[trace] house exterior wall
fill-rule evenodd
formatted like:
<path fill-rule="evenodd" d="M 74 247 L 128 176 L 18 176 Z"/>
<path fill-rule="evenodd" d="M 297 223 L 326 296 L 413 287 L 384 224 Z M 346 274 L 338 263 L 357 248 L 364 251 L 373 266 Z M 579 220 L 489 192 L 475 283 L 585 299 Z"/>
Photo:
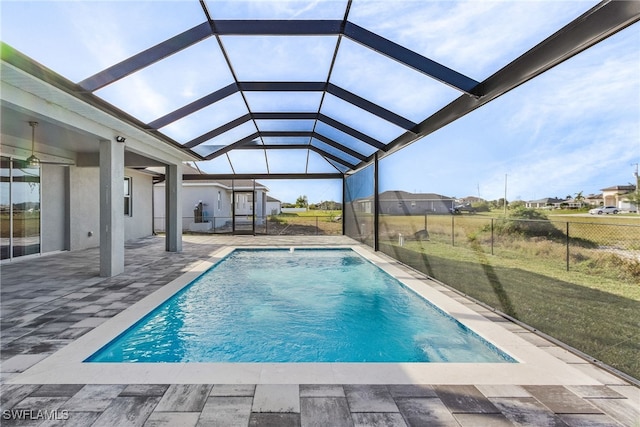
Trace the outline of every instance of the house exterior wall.
<path fill-rule="evenodd" d="M 70 180 L 69 178 L 69 194 L 70 250 L 75 251 L 99 246 L 100 219 L 99 210 L 100 203 L 99 194 L 99 168 L 95 167 L 69 167 Z"/>
<path fill-rule="evenodd" d="M 200 201 L 203 203 L 203 221 L 212 223 L 212 228 L 219 228 L 231 223 L 233 212 L 232 208 L 233 198 L 233 191 L 218 183 L 206 182 L 189 182 L 182 185 L 182 205 L 183 229 L 188 230 L 194 221 L 194 210 Z M 154 230 L 159 231 L 164 231 L 165 206 L 165 182 L 154 184 L 153 194 L 154 218 Z M 267 208 L 266 193 L 262 188 L 256 188 L 255 205 L 256 223 L 260 223 L 265 213 L 270 214 Z M 244 205 L 244 209 L 236 213 L 239 215 L 251 215 L 248 199 Z M 236 188 L 236 191 L 252 191 L 252 189 Z"/>
<path fill-rule="evenodd" d="M 621 205 L 626 202 L 629 203 L 625 200 L 629 193 L 635 192 L 636 187 L 632 185 L 626 185 L 624 186 L 616 186 L 602 189 L 602 194 L 604 205 L 609 206 L 615 206 L 621 209 L 626 209 Z"/>
<path fill-rule="evenodd" d="M 441 214 L 450 213 L 450 209 L 454 205 L 452 200 L 433 199 L 435 200 L 418 200 L 414 201 L 408 200 L 396 200 L 388 201 L 382 200 L 379 202 L 381 214 L 394 215 L 424 215 L 425 213 L 434 214 Z"/>
<path fill-rule="evenodd" d="M 231 222 L 232 196 L 231 191 L 219 186 L 206 183 L 191 183 L 182 185 L 182 201 L 181 214 L 183 218 L 183 229 L 189 229 L 189 224 L 194 223 L 194 209 L 201 200 L 203 204 L 203 221 L 207 221 L 212 222 L 215 227 L 221 227 L 227 222 Z M 154 198 L 154 226 L 155 230 L 160 231 L 164 230 L 165 206 L 166 206 L 165 183 L 163 182 L 155 185 L 153 190 Z"/>
<path fill-rule="evenodd" d="M 132 181 L 132 216 L 125 216 L 125 241 L 131 240 L 151 235 L 153 233 L 152 226 L 152 211 L 151 213 L 153 185 L 152 177 L 129 169 L 125 169 L 125 176 L 131 177 Z"/>
<path fill-rule="evenodd" d="M 41 170 L 41 214 L 42 218 L 41 239 L 41 252 L 44 253 L 56 251 L 65 250 L 69 248 L 68 202 L 68 168 L 64 167 L 48 165 L 42 165 Z"/>
<path fill-rule="evenodd" d="M 100 240 L 99 179 L 99 167 L 69 167 L 69 174 L 69 250 L 80 250 L 99 246 Z M 124 224 L 125 241 L 131 240 L 151 235 L 153 231 L 152 226 L 151 202 L 152 196 L 152 177 L 130 169 L 125 169 L 124 176 L 132 178 L 132 215 L 125 217 Z M 124 208 L 123 204 L 118 207 L 123 209 L 124 216 Z"/>
<path fill-rule="evenodd" d="M 621 210 L 636 213 L 637 209 L 636 205 L 628 201 L 619 201 L 618 206 Z"/>
<path fill-rule="evenodd" d="M 193 221 L 195 207 L 201 200 L 204 206 L 203 211 L 203 220 L 210 221 L 214 218 L 218 218 L 222 221 L 231 219 L 231 191 L 225 189 L 221 187 L 208 185 L 186 186 L 183 186 L 183 217 L 189 218 Z M 218 196 L 220 202 L 218 204 Z"/>
<path fill-rule="evenodd" d="M 277 215 L 281 213 L 281 203 L 279 202 L 271 201 L 267 201 L 266 204 L 266 215 Z"/>

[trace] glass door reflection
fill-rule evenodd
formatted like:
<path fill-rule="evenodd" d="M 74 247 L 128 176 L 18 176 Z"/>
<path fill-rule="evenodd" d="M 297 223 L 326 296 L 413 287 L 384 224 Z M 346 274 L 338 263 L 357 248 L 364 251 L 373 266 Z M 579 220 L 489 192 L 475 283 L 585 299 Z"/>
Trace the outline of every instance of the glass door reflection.
<path fill-rule="evenodd" d="M 0 259 L 4 260 L 11 257 L 11 248 L 10 244 L 11 240 L 11 206 L 10 189 L 11 185 L 10 180 L 10 158 L 2 156 L 4 157 L 0 157 Z"/>
<path fill-rule="evenodd" d="M 36 167 L 28 167 L 24 161 L 13 160 L 10 172 L 11 224 L 11 236 L 12 258 L 40 253 L 40 237 L 41 233 L 40 214 L 40 169 Z"/>

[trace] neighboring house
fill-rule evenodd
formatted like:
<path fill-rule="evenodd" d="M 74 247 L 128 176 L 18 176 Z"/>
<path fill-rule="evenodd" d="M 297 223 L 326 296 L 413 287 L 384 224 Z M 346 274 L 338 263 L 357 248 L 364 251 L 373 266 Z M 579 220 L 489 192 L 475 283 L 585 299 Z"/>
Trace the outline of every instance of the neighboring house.
<path fill-rule="evenodd" d="M 267 195 L 266 204 L 266 214 L 269 215 L 277 215 L 281 213 L 281 201 Z"/>
<path fill-rule="evenodd" d="M 182 182 L 182 210 L 183 230 L 196 231 L 211 231 L 225 229 L 230 231 L 235 215 L 235 222 L 250 223 L 254 218 L 254 207 L 256 224 L 262 224 L 270 212 L 267 207 L 267 187 L 251 180 L 215 180 L 205 179 L 199 180 L 189 179 Z M 165 216 L 165 185 L 163 181 L 154 185 L 154 231 L 163 231 Z"/>
<path fill-rule="evenodd" d="M 544 198 L 542 199 L 534 200 L 525 202 L 525 206 L 528 208 L 559 208 L 560 204 L 566 201 L 562 199 L 552 198 Z"/>
<path fill-rule="evenodd" d="M 403 191 L 385 191 L 379 195 L 379 213 L 389 215 L 423 215 L 427 213 L 436 214 L 446 214 L 450 213 L 450 209 L 455 205 L 455 199 L 453 198 L 433 193 L 411 193 Z M 373 213 L 373 196 L 353 201 L 355 211 L 367 213 Z"/>
<path fill-rule="evenodd" d="M 579 209 L 588 204 L 583 200 L 576 200 L 572 198 L 570 198 L 565 200 L 559 205 L 564 208 L 575 209 Z"/>
<path fill-rule="evenodd" d="M 486 202 L 486 200 L 482 198 L 475 196 L 468 196 L 457 200 L 461 204 L 473 204 Z"/>
<path fill-rule="evenodd" d="M 601 189 L 603 198 L 603 204 L 606 206 L 615 206 L 623 210 L 636 211 L 637 207 L 625 200 L 628 196 L 628 195 L 636 191 L 636 185 L 618 185 Z"/>
<path fill-rule="evenodd" d="M 604 199 L 602 193 L 598 194 L 590 194 L 584 198 L 584 202 L 590 206 L 596 207 L 605 205 L 604 204 Z"/>

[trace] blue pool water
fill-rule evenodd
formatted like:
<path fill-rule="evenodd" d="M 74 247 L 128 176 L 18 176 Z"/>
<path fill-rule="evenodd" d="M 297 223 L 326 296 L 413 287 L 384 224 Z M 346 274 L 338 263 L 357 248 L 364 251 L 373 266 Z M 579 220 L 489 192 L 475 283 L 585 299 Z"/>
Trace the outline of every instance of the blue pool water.
<path fill-rule="evenodd" d="M 511 358 L 350 249 L 297 249 L 292 252 L 288 250 L 236 250 L 206 273 L 180 291 L 89 358 L 87 362 L 515 362 Z"/>

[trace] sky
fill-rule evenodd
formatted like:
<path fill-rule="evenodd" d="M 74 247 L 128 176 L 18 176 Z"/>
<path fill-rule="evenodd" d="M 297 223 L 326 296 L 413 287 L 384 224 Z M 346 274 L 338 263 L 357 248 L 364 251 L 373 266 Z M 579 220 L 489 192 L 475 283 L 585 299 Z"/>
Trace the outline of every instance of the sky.
<path fill-rule="evenodd" d="M 640 157 L 640 24 L 636 24 L 440 130 L 380 160 L 380 189 L 436 193 L 452 197 L 480 196 L 490 201 L 506 195 L 508 200 L 528 200 L 598 192 L 602 188 L 634 182 L 633 174 Z M 353 1 L 348 20 L 480 82 L 593 6 L 593 1 Z M 25 1 L 1 0 L 0 5 L 1 40 L 76 83 L 143 50 L 205 21 L 198 1 Z M 338 37 L 271 37 L 227 36 L 221 38 L 239 81 L 266 80 L 324 81 L 331 71 L 331 82 L 417 123 L 460 96 L 461 92 L 343 37 L 333 68 L 329 68 Z M 215 38 L 210 38 L 95 92 L 99 96 L 147 123 L 234 81 Z M 244 101 L 238 93 L 159 130 L 182 144 L 247 112 L 246 101 L 254 111 L 318 111 L 320 93 L 276 93 L 269 97 L 257 92 L 247 92 Z M 343 19 L 346 1 L 206 1 L 215 19 L 263 18 L 276 19 Z M 316 154 L 284 149 L 266 157 L 263 152 L 251 150 L 199 163 L 200 170 L 211 173 L 336 172 L 336 168 Z M 402 134 L 404 130 L 328 94 L 322 102 L 321 112 L 385 143 Z M 281 202 L 294 202 L 299 195 L 306 195 L 311 203 L 342 198 L 342 181 L 289 181 L 261 180 Z M 248 123 L 195 149 L 204 156 L 215 149 L 255 132 L 255 125 Z M 315 130 L 369 156 L 375 151 L 371 146 L 320 123 Z M 311 130 L 314 122 L 292 121 L 281 123 L 257 122 L 262 131 L 279 125 L 298 130 Z M 312 143 L 331 152 L 317 140 Z"/>

